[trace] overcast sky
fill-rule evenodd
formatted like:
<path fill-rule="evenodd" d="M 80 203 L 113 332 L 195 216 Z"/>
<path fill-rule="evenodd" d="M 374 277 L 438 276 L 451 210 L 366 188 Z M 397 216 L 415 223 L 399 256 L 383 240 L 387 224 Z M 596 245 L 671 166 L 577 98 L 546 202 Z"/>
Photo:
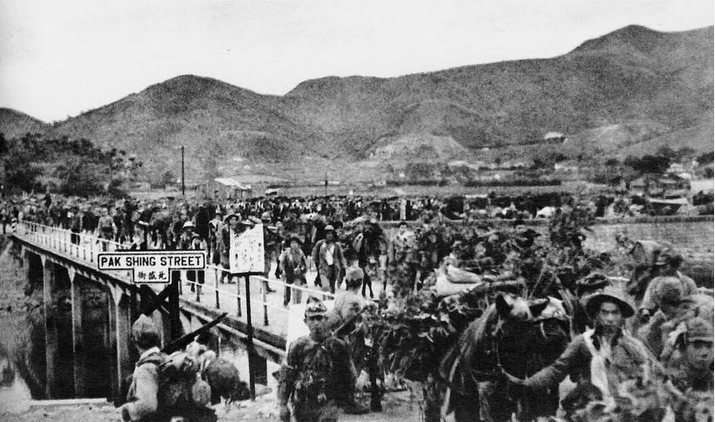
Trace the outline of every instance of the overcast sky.
<path fill-rule="evenodd" d="M 283 95 L 305 79 L 355 75 L 389 77 L 466 65 L 527 58 L 545 58 L 564 54 L 588 39 L 595 38 L 632 23 L 663 31 L 680 31 L 713 25 L 713 0 L 375 0 L 0 0 L 0 106 L 16 109 L 46 121 L 61 120 L 107 104 L 159 82 L 185 73 L 211 77 L 261 93 Z"/>

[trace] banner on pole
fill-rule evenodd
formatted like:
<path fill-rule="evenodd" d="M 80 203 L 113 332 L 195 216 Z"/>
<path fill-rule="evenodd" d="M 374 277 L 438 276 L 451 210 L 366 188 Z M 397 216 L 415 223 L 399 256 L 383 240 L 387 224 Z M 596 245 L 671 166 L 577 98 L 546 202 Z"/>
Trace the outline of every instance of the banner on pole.
<path fill-rule="evenodd" d="M 229 270 L 231 274 L 254 273 L 263 273 L 266 265 L 264 251 L 265 247 L 263 225 L 257 223 L 255 226 L 237 235 L 232 229 L 230 235 L 230 243 Z"/>

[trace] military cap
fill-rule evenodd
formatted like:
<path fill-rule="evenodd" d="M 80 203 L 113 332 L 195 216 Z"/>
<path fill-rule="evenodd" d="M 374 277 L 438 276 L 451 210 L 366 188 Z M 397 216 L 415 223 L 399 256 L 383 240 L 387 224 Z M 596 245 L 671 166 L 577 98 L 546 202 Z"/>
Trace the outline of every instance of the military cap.
<path fill-rule="evenodd" d="M 195 228 L 195 226 L 192 221 L 188 221 L 183 224 L 182 229 L 193 228 Z"/>
<path fill-rule="evenodd" d="M 358 267 L 352 267 L 347 270 L 346 274 L 345 279 L 346 288 L 353 289 L 362 285 L 364 278 L 364 274 L 363 270 Z"/>
<path fill-rule="evenodd" d="M 603 274 L 597 272 L 591 274 L 576 281 L 576 290 L 578 295 L 581 296 L 594 291 L 604 288 L 610 284 L 609 279 Z"/>
<path fill-rule="evenodd" d="M 152 319 L 145 315 L 140 315 L 139 317 L 132 326 L 132 336 L 135 341 L 142 346 L 151 344 L 158 341 L 159 337 L 159 331 Z"/>
<path fill-rule="evenodd" d="M 362 269 L 358 267 L 352 267 L 347 270 L 346 277 L 345 275 L 346 280 L 362 280 L 364 277 L 364 273 Z"/>
<path fill-rule="evenodd" d="M 310 296 L 306 301 L 305 314 L 306 317 L 317 315 L 322 315 L 327 313 L 327 309 L 323 301 L 318 298 L 314 296 Z"/>
<path fill-rule="evenodd" d="M 224 223 L 228 223 L 228 222 L 231 218 L 235 218 L 239 220 L 240 222 L 241 218 L 238 214 L 234 213 L 230 213 L 224 217 Z"/>
<path fill-rule="evenodd" d="M 658 256 L 654 264 L 656 266 L 663 266 L 671 264 L 676 264 L 677 267 L 682 261 L 682 256 L 675 251 L 671 248 L 666 248 L 658 254 Z"/>
<path fill-rule="evenodd" d="M 325 226 L 324 231 L 327 232 L 335 232 L 335 229 L 333 225 L 328 224 L 328 225 Z"/>
<path fill-rule="evenodd" d="M 624 318 L 628 318 L 634 315 L 635 311 L 625 294 L 622 290 L 612 286 L 607 286 L 601 291 L 586 297 L 586 311 L 591 317 L 595 316 L 598 312 L 602 303 L 607 302 L 612 302 L 618 305 Z"/>
<path fill-rule="evenodd" d="M 684 296 L 682 284 L 678 278 L 674 277 L 664 277 L 658 286 L 657 291 L 657 296 L 659 303 L 672 304 L 679 304 L 684 298 Z"/>
<path fill-rule="evenodd" d="M 714 334 L 713 331 L 713 326 L 705 320 L 698 317 L 690 319 L 686 324 L 687 328 L 687 342 L 703 341 L 712 343 Z"/>

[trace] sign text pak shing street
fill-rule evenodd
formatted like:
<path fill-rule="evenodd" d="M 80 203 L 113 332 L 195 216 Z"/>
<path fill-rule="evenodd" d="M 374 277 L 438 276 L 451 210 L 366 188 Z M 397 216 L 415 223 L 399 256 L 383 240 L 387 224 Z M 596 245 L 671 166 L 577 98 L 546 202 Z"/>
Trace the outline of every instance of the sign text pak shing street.
<path fill-rule="evenodd" d="M 98 254 L 98 270 L 133 270 L 134 283 L 170 283 L 169 274 L 170 270 L 201 270 L 206 268 L 206 255 L 204 251 L 185 251 L 129 251 Z"/>

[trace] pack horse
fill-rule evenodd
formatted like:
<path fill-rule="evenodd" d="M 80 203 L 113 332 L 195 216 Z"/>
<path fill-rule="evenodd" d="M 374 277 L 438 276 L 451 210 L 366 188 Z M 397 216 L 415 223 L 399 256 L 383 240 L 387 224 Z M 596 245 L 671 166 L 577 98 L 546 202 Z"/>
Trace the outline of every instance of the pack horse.
<path fill-rule="evenodd" d="M 520 377 L 527 377 L 553 362 L 565 349 L 570 339 L 569 330 L 569 321 L 561 301 L 552 297 L 530 301 L 520 297 L 505 294 L 496 297 L 495 303 L 491 305 L 481 317 L 471 323 L 461 335 L 457 343 L 444 359 L 441 367 L 442 375 L 450 382 L 446 399 L 447 413 L 453 413 L 456 422 L 477 421 L 487 422 L 511 420 L 514 413 L 519 421 L 529 421 L 539 416 L 554 414 L 558 404 L 558 390 L 550 391 L 546 397 L 541 393 L 538 398 L 526 392 L 510 390 L 502 371 Z"/>

